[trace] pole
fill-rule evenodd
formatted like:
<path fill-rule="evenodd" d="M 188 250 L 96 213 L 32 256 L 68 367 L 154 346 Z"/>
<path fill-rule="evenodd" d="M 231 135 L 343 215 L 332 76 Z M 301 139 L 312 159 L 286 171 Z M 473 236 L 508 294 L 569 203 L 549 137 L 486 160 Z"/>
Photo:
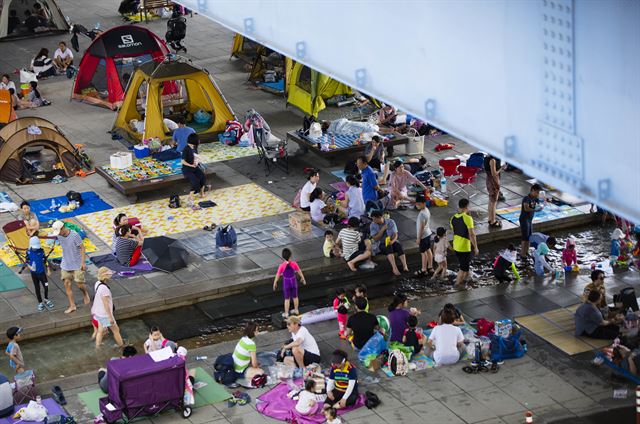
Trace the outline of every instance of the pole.
<path fill-rule="evenodd" d="M 639 385 L 637 386 L 636 387 L 636 424 L 640 424 L 640 385 Z"/>
<path fill-rule="evenodd" d="M 533 416 L 532 412 L 528 411 L 525 414 L 525 424 L 532 424 L 533 422 Z"/>

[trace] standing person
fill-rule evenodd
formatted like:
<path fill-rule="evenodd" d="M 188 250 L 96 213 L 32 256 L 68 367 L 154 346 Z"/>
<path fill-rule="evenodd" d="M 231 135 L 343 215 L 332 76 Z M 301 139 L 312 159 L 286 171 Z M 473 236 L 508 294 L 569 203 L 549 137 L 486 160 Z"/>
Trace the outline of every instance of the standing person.
<path fill-rule="evenodd" d="M 25 371 L 25 365 L 22 353 L 18 342 L 21 338 L 22 328 L 18 327 L 10 327 L 6 333 L 7 338 L 9 342 L 5 351 L 5 355 L 9 357 L 9 365 L 15 370 L 15 374 L 19 374 Z"/>
<path fill-rule="evenodd" d="M 296 274 L 297 273 L 303 285 L 306 285 L 306 280 L 300 268 L 296 262 L 291 260 L 292 254 L 291 250 L 285 247 L 282 251 L 282 255 L 283 261 L 280 265 L 275 276 L 273 286 L 274 292 L 277 288 L 277 284 L 281 275 L 283 279 L 284 311 L 283 317 L 288 319 L 289 315 L 290 302 L 293 300 L 294 308 L 290 313 L 299 314 L 299 305 L 298 290 Z"/>
<path fill-rule="evenodd" d="M 31 211 L 29 202 L 24 201 L 20 203 L 20 208 L 22 212 L 20 215 L 20 219 L 25 223 L 25 228 L 28 236 L 30 237 L 38 234 L 39 226 L 39 221 L 36 214 Z"/>
<path fill-rule="evenodd" d="M 284 364 L 295 365 L 299 368 L 304 368 L 313 363 L 320 364 L 321 360 L 320 351 L 315 339 L 305 327 L 301 325 L 300 317 L 296 316 L 292 316 L 287 319 L 287 328 L 291 334 L 292 342 L 282 345 L 281 354 L 284 358 Z M 284 357 L 284 352 L 290 348 L 294 356 Z"/>
<path fill-rule="evenodd" d="M 522 238 L 520 255 L 523 260 L 527 259 L 529 252 L 529 239 L 532 233 L 533 228 L 532 228 L 535 211 L 541 211 L 543 206 L 539 205 L 540 200 L 539 198 L 541 187 L 539 184 L 533 184 L 528 195 L 523 198 L 521 206 L 521 212 L 519 218 L 519 222 Z"/>
<path fill-rule="evenodd" d="M 458 206 L 458 212 L 450 219 L 450 225 L 454 233 L 453 240 L 453 249 L 459 261 L 459 269 L 454 287 L 459 288 L 463 286 L 465 281 L 469 275 L 472 246 L 475 256 L 479 253 L 476 236 L 474 229 L 474 223 L 472 218 L 468 213 L 469 199 L 459 199 Z"/>
<path fill-rule="evenodd" d="M 55 68 L 52 59 L 48 57 L 49 53 L 47 48 L 42 48 L 31 61 L 31 69 L 36 75 L 38 79 L 45 78 L 55 75 Z"/>
<path fill-rule="evenodd" d="M 113 313 L 114 311 L 112 294 L 108 284 L 114 272 L 105 266 L 98 269 L 98 280 L 95 284 L 94 288 L 95 294 L 93 305 L 91 311 L 92 315 L 99 325 L 96 337 L 96 348 L 99 348 L 102 342 L 102 339 L 105 333 L 104 329 L 109 328 L 113 334 L 117 344 L 121 349 L 124 345 L 121 334 Z"/>
<path fill-rule="evenodd" d="M 333 302 L 333 308 L 336 313 L 339 326 L 339 337 L 342 339 L 346 339 L 345 333 L 348 316 L 348 310 L 350 305 L 346 295 L 346 290 L 343 288 L 336 288 L 336 296 Z"/>
<path fill-rule="evenodd" d="M 172 139 L 175 144 L 176 152 L 182 153 L 187 145 L 189 136 L 196 133 L 194 129 L 186 125 L 184 117 L 179 117 L 175 120 L 178 126 L 179 127 L 174 130 L 172 135 Z"/>
<path fill-rule="evenodd" d="M 428 345 L 433 351 L 433 358 L 437 365 L 444 365 L 455 364 L 460 358 L 460 350 L 464 345 L 464 337 L 460 328 L 454 325 L 455 317 L 454 313 L 450 310 L 445 310 L 442 314 L 441 318 L 442 324 L 438 325 L 434 327 L 428 339 Z"/>
<path fill-rule="evenodd" d="M 415 205 L 419 212 L 416 222 L 416 243 L 418 244 L 421 257 L 421 269 L 415 273 L 415 276 L 420 277 L 431 275 L 434 271 L 433 266 L 433 255 L 431 247 L 431 241 L 432 231 L 430 227 L 430 223 L 431 215 L 429 210 L 426 206 L 426 198 L 422 195 L 416 195 Z"/>
<path fill-rule="evenodd" d="M 373 251 L 379 250 L 380 253 L 386 256 L 392 268 L 393 274 L 397 276 L 401 274 L 396 264 L 395 254 L 397 254 L 403 268 L 403 272 L 409 272 L 405 254 L 402 246 L 398 239 L 398 232 L 396 222 L 389 218 L 384 218 L 382 212 L 378 210 L 371 211 L 370 233 L 372 237 L 372 247 Z"/>
<path fill-rule="evenodd" d="M 187 138 L 187 144 L 182 153 L 182 173 L 190 182 L 191 186 L 191 190 L 189 194 L 189 203 L 193 205 L 195 193 L 199 193 L 201 198 L 203 199 L 206 185 L 206 176 L 199 164 L 198 153 L 199 139 L 197 133 L 192 133 Z"/>
<path fill-rule="evenodd" d="M 260 367 L 257 357 L 257 348 L 254 339 L 258 331 L 258 326 L 255 322 L 251 321 L 246 324 L 243 337 L 239 340 L 235 347 L 232 357 L 234 362 L 234 369 L 239 378 L 245 377 L 249 382 L 256 375 L 264 374 L 264 371 Z"/>
<path fill-rule="evenodd" d="M 368 301 L 364 298 L 356 298 L 354 302 L 357 312 L 347 319 L 347 329 L 345 333 L 345 337 L 353 336 L 351 342 L 356 349 L 361 349 L 380 327 L 376 316 L 364 310 L 368 307 Z"/>
<path fill-rule="evenodd" d="M 433 248 L 434 252 L 434 260 L 438 265 L 432 276 L 434 279 L 440 275 L 446 281 L 448 274 L 447 251 L 451 248 L 447 236 L 447 232 L 445 227 L 438 227 L 436 230 L 436 235 L 433 240 L 434 244 Z"/>
<path fill-rule="evenodd" d="M 331 369 L 326 388 L 327 394 L 327 398 L 324 404 L 332 406 L 335 409 L 339 409 L 354 405 L 358 398 L 358 380 L 356 368 L 349 363 L 347 353 L 339 349 L 334 351 L 331 360 Z"/>
<path fill-rule="evenodd" d="M 61 71 L 66 71 L 68 67 L 72 65 L 74 57 L 71 49 L 67 48 L 66 43 L 62 41 L 58 43 L 58 48 L 54 53 L 53 61 L 56 68 Z"/>
<path fill-rule="evenodd" d="M 342 254 L 350 270 L 354 272 L 357 271 L 356 265 L 360 262 L 368 260 L 372 255 L 372 249 L 371 240 L 368 239 L 362 240 L 362 235 L 359 231 L 360 220 L 354 216 L 348 219 L 348 227 L 341 229 L 336 240 L 336 245 L 342 250 Z"/>
<path fill-rule="evenodd" d="M 76 306 L 72 288 L 72 281 L 75 281 L 78 288 L 83 294 L 83 300 L 84 304 L 90 304 L 90 297 L 85 284 L 86 258 L 85 247 L 81 237 L 77 232 L 66 227 L 62 221 L 55 221 L 52 226 L 53 231 L 51 234 L 56 237 L 62 249 L 61 277 L 64 282 L 66 294 L 69 302 L 69 306 L 64 312 L 68 314 L 76 311 Z"/>
<path fill-rule="evenodd" d="M 390 324 L 391 332 L 389 340 L 391 342 L 402 342 L 404 331 L 407 327 L 407 318 L 412 315 L 416 316 L 420 314 L 420 311 L 415 308 L 409 308 L 408 300 L 405 294 L 397 294 L 388 307 L 388 315 Z"/>
<path fill-rule="evenodd" d="M 385 193 L 380 187 L 374 171 L 369 165 L 366 156 L 362 155 L 357 158 L 356 163 L 362 177 L 362 195 L 365 206 L 367 210 L 373 207 L 374 209 L 379 197 L 385 195 Z M 373 206 L 368 203 L 373 202 Z"/>
<path fill-rule="evenodd" d="M 48 297 L 48 291 L 47 268 L 44 252 L 41 245 L 40 239 L 36 236 L 32 236 L 29 241 L 29 246 L 27 253 L 28 264 L 33 282 L 38 303 L 37 310 L 41 312 L 44 311 L 45 307 L 52 309 L 54 307 L 54 303 Z M 41 285 L 44 291 L 44 301 L 41 292 Z"/>
<path fill-rule="evenodd" d="M 319 180 L 319 171 L 316 169 L 311 169 L 307 176 L 307 181 L 302 188 L 300 192 L 300 208 L 305 211 L 310 212 L 310 205 L 311 201 L 310 199 L 310 195 L 315 189 Z"/>
<path fill-rule="evenodd" d="M 489 200 L 488 209 L 488 219 L 489 227 L 500 228 L 502 227 L 502 223 L 496 218 L 496 209 L 500 194 L 500 175 L 503 170 L 506 169 L 506 164 L 502 165 L 500 159 L 488 154 L 484 160 L 484 168 L 486 175 L 486 186 L 488 193 Z"/>
<path fill-rule="evenodd" d="M 346 181 L 348 188 L 344 195 L 344 201 L 345 207 L 341 206 L 337 206 L 339 210 L 349 217 L 354 217 L 359 218 L 365 214 L 365 206 L 359 180 L 353 175 L 347 175 Z"/>

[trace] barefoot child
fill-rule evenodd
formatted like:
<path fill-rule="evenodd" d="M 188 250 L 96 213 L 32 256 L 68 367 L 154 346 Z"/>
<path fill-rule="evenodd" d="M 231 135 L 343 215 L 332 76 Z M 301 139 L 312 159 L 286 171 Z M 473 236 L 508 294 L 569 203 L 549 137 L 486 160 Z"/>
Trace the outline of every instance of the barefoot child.
<path fill-rule="evenodd" d="M 438 227 L 436 231 L 436 235 L 434 239 L 434 259 L 438 265 L 432 277 L 435 278 L 440 275 L 443 279 L 446 279 L 448 270 L 447 267 L 447 251 L 449 248 L 449 243 L 446 236 L 446 229 L 443 227 Z"/>
<path fill-rule="evenodd" d="M 323 409 L 323 413 L 326 420 L 326 424 L 342 424 L 341 418 L 337 416 L 337 410 L 329 405 L 325 405 Z"/>
<path fill-rule="evenodd" d="M 336 288 L 336 297 L 333 302 L 333 307 L 336 312 L 339 326 L 339 337 L 342 339 L 346 339 L 345 335 L 346 325 L 348 317 L 348 312 L 349 304 L 348 300 L 346 296 L 346 290 L 343 288 Z"/>
<path fill-rule="evenodd" d="M 355 300 L 358 298 L 364 298 L 366 302 L 366 307 L 363 309 L 365 312 L 369 312 L 369 305 L 367 295 L 367 289 L 365 285 L 363 284 L 357 284 L 354 289 L 354 295 L 352 299 L 355 305 Z"/>
<path fill-rule="evenodd" d="M 5 355 L 9 357 L 9 365 L 14 369 L 16 374 L 19 374 L 25 371 L 25 366 L 20 346 L 17 344 L 21 337 L 22 328 L 16 327 L 10 327 L 6 333 L 9 342 L 5 351 Z"/>
<path fill-rule="evenodd" d="M 342 255 L 342 253 L 338 246 L 336 246 L 334 239 L 334 234 L 332 230 L 327 230 L 324 235 L 323 252 L 324 256 L 328 258 L 338 257 Z"/>
<path fill-rule="evenodd" d="M 564 268 L 568 271 L 572 270 L 573 266 L 577 266 L 577 260 L 576 245 L 575 240 L 571 237 L 569 237 L 566 242 L 566 245 L 562 252 L 562 263 Z"/>
<path fill-rule="evenodd" d="M 317 395 L 314 390 L 315 390 L 315 382 L 312 378 L 305 381 L 305 390 L 301 391 L 298 396 L 298 400 L 295 407 L 296 411 L 302 415 L 315 415 L 318 411 L 319 405 L 317 399 Z"/>
<path fill-rule="evenodd" d="M 273 285 L 273 291 L 277 289 L 278 281 L 282 275 L 283 281 L 284 309 L 283 317 L 286 318 L 289 316 L 290 301 L 293 300 L 294 308 L 291 312 L 296 315 L 299 313 L 299 306 L 298 291 L 296 273 L 298 274 L 303 285 L 306 285 L 306 281 L 304 276 L 297 263 L 291 260 L 292 253 L 290 249 L 284 247 L 282 254 L 283 261 L 279 267 L 276 274 Z"/>
<path fill-rule="evenodd" d="M 512 278 L 508 275 L 508 271 L 510 268 L 516 280 L 521 280 L 515 263 L 517 259 L 517 250 L 514 244 L 509 244 L 507 249 L 500 252 L 493 263 L 494 275 L 500 283 L 506 282 L 510 282 Z"/>
<path fill-rule="evenodd" d="M 162 349 L 165 345 L 165 339 L 160 330 L 158 326 L 152 326 L 149 331 L 149 338 L 145 341 L 143 347 L 146 354 L 150 352 L 155 351 Z"/>

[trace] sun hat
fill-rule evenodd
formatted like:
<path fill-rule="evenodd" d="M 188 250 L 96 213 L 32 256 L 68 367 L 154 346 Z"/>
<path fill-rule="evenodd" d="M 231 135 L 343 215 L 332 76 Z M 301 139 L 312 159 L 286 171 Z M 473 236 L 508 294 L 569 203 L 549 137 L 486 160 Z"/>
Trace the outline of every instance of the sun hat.
<path fill-rule="evenodd" d="M 611 239 L 614 240 L 618 239 L 622 239 L 626 236 L 620 228 L 616 228 L 611 234 Z"/>
<path fill-rule="evenodd" d="M 101 281 L 108 279 L 114 274 L 114 271 L 106 267 L 100 267 L 98 271 L 98 279 Z"/>
<path fill-rule="evenodd" d="M 64 224 L 63 222 L 58 220 L 53 223 L 51 227 L 53 231 L 52 231 L 51 235 L 56 236 L 58 236 L 59 235 L 61 230 L 64 226 Z"/>
<path fill-rule="evenodd" d="M 29 240 L 29 248 L 32 249 L 40 249 L 42 248 L 40 240 L 37 236 L 32 236 Z"/>

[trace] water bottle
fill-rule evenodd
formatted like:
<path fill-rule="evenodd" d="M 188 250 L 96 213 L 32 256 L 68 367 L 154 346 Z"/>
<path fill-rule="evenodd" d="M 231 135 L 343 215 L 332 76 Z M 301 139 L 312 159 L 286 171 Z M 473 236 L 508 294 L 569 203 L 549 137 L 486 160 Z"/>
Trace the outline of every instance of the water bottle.
<path fill-rule="evenodd" d="M 475 342 L 475 348 L 473 364 L 475 365 L 479 365 L 481 362 L 482 358 L 481 347 L 481 343 L 479 342 Z"/>
<path fill-rule="evenodd" d="M 50 208 L 51 210 L 55 210 L 56 208 L 56 204 L 55 199 L 52 199 L 51 202 Z"/>
<path fill-rule="evenodd" d="M 196 361 L 203 361 L 208 359 L 208 356 L 197 356 L 196 359 Z"/>
<path fill-rule="evenodd" d="M 441 187 L 441 191 L 442 193 L 446 193 L 447 192 L 446 183 L 446 179 L 444 175 L 443 174 L 440 181 Z"/>

